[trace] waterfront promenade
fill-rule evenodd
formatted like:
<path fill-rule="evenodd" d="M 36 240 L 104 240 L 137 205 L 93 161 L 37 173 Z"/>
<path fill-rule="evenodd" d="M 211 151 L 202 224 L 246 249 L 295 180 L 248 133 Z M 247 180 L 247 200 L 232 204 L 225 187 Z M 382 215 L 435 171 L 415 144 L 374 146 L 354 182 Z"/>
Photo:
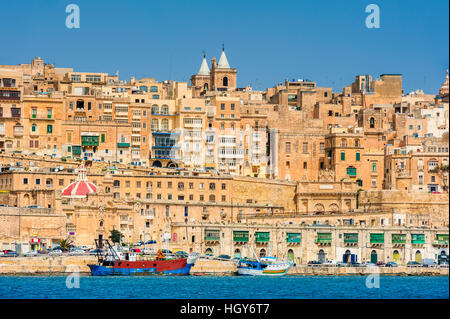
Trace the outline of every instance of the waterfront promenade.
<path fill-rule="evenodd" d="M 78 271 L 80 274 L 89 273 L 89 269 L 86 264 L 96 263 L 97 259 L 96 256 L 67 256 L 59 257 L 41 256 L 39 257 L 28 257 L 0 258 L 0 275 L 48 275 L 66 273 L 70 273 Z M 303 275 L 307 276 L 320 275 L 366 275 L 373 274 L 375 269 L 382 275 L 412 275 L 422 276 L 426 275 L 435 276 L 449 276 L 449 268 L 437 267 L 408 267 L 404 266 L 392 267 L 342 267 L 318 265 L 311 266 L 305 265 L 299 265 L 290 269 L 288 275 Z M 192 274 L 233 275 L 236 269 L 236 262 L 223 260 L 199 259 L 191 271 Z"/>

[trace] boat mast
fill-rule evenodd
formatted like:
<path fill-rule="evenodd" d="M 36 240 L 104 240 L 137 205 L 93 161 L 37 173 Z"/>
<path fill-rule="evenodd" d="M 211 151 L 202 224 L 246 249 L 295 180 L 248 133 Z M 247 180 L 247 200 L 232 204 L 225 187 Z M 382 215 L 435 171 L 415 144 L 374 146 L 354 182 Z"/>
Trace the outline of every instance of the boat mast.
<path fill-rule="evenodd" d="M 255 257 L 258 261 L 259 263 L 260 261 L 260 260 L 256 253 L 255 252 L 252 245 L 251 247 L 250 245 L 250 248 L 253 253 Z"/>

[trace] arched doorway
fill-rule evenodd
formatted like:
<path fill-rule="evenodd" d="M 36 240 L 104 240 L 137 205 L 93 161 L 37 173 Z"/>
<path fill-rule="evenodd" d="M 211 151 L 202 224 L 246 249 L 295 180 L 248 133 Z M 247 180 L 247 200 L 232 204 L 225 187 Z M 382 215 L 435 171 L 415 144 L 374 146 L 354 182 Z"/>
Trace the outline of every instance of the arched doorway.
<path fill-rule="evenodd" d="M 265 257 L 266 255 L 266 250 L 265 249 L 261 249 L 259 255 L 261 257 Z"/>
<path fill-rule="evenodd" d="M 443 249 L 440 253 L 438 257 L 438 263 L 441 264 L 443 262 L 447 262 L 448 264 L 449 260 L 449 257 L 446 249 Z"/>
<path fill-rule="evenodd" d="M 351 260 L 351 254 L 350 250 L 346 250 L 344 255 L 343 256 L 343 262 L 345 263 L 349 263 Z"/>
<path fill-rule="evenodd" d="M 159 161 L 157 160 L 153 162 L 152 166 L 155 167 L 162 167 L 162 163 Z"/>
<path fill-rule="evenodd" d="M 415 254 L 415 260 L 416 262 L 421 263 L 422 261 L 422 256 L 420 251 L 418 249 Z"/>
<path fill-rule="evenodd" d="M 205 253 L 205 255 L 213 255 L 213 249 L 211 247 L 207 247 L 209 248 L 206 248 Z"/>
<path fill-rule="evenodd" d="M 295 256 L 295 255 L 292 249 L 289 249 L 287 253 L 288 259 L 289 261 L 294 262 Z"/>
<path fill-rule="evenodd" d="M 318 260 L 319 262 L 324 263 L 326 260 L 326 253 L 321 249 L 318 254 Z"/>
<path fill-rule="evenodd" d="M 399 252 L 396 250 L 394 250 L 393 255 L 393 261 L 397 263 L 398 263 L 399 259 L 400 259 Z"/>
<path fill-rule="evenodd" d="M 376 264 L 378 262 L 377 257 L 377 252 L 374 250 L 372 250 L 370 257 L 370 262 L 374 264 Z"/>
<path fill-rule="evenodd" d="M 23 198 L 23 206 L 25 206 L 25 207 L 30 205 L 30 198 L 29 194 L 25 194 Z"/>
<path fill-rule="evenodd" d="M 240 249 L 236 248 L 238 249 L 235 249 L 234 254 L 234 258 L 239 258 L 239 259 L 241 258 L 241 254 Z"/>

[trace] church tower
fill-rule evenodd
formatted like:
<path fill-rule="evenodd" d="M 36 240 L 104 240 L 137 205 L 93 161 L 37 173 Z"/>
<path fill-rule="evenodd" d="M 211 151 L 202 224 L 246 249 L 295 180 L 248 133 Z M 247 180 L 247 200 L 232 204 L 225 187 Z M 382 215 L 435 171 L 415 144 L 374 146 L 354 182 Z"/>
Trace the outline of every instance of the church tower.
<path fill-rule="evenodd" d="M 225 52 L 224 47 L 222 47 L 222 52 L 218 63 L 216 66 L 216 62 L 215 58 L 212 59 L 211 72 L 210 71 L 211 85 L 211 90 L 218 91 L 233 91 L 236 89 L 237 79 L 237 72 L 235 68 L 231 68 L 228 62 Z"/>
<path fill-rule="evenodd" d="M 195 97 L 199 97 L 205 94 L 205 92 L 209 91 L 211 86 L 210 77 L 210 70 L 207 63 L 205 53 L 203 53 L 203 58 L 202 63 L 199 70 L 197 74 L 191 76 L 191 86 L 193 90 L 193 96 Z"/>

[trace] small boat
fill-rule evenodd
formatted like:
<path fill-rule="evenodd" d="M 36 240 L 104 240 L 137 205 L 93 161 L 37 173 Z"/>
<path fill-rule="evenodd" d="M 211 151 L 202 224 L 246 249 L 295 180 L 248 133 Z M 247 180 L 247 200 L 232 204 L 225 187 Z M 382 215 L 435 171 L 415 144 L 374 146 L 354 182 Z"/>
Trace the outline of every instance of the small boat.
<path fill-rule="evenodd" d="M 258 260 L 250 260 L 244 259 L 240 260 L 238 264 L 237 271 L 238 275 L 243 275 L 258 276 L 262 275 L 271 276 L 278 276 L 285 275 L 288 271 L 294 264 L 290 262 L 278 262 L 275 257 L 262 257 Z"/>
<path fill-rule="evenodd" d="M 158 251 L 158 255 L 154 258 L 143 260 L 138 260 L 135 252 L 121 252 L 111 246 L 108 240 L 104 240 L 100 241 L 96 240 L 98 264 L 87 264 L 91 272 L 92 276 L 128 275 L 189 275 L 191 267 L 194 265 L 200 254 L 191 254 L 187 257 L 179 258 L 169 258 L 164 255 L 161 250 Z M 104 247 L 103 242 L 107 245 L 106 253 L 103 255 L 100 250 Z"/>
<path fill-rule="evenodd" d="M 253 248 L 251 248 L 256 258 L 255 260 L 249 259 L 240 259 L 237 268 L 237 275 L 260 276 L 280 276 L 285 275 L 288 271 L 294 264 L 288 261 L 278 261 L 276 257 L 272 257 L 270 256 L 258 258 L 254 252 Z"/>

